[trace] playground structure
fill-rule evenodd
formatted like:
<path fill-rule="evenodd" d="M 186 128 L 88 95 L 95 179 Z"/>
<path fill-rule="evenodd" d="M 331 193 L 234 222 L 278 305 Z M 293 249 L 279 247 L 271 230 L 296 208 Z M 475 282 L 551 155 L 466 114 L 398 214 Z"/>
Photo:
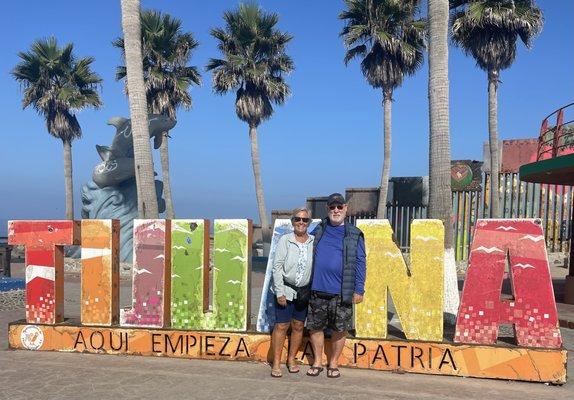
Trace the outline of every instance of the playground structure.
<path fill-rule="evenodd" d="M 542 122 L 539 135 L 536 161 L 520 166 L 520 180 L 527 182 L 533 182 L 548 185 L 574 185 L 574 102 L 558 109 L 546 117 Z M 566 277 L 564 297 L 564 303 L 574 304 L 574 250 L 572 244 L 572 237 L 574 233 L 574 225 L 571 220 L 570 227 L 570 244 L 569 273 Z"/>

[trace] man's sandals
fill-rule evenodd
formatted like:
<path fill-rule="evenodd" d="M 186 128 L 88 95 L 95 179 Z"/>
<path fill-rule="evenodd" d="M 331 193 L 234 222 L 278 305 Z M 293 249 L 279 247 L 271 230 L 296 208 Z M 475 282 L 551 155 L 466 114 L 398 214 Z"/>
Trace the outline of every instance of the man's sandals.
<path fill-rule="evenodd" d="M 317 377 L 322 372 L 324 368 L 322 367 L 315 366 L 311 366 L 307 371 L 306 375 L 313 377 Z"/>
<path fill-rule="evenodd" d="M 282 373 L 281 369 L 275 370 L 276 369 L 272 369 L 271 372 L 271 377 L 276 378 L 280 378 L 282 377 Z"/>
<path fill-rule="evenodd" d="M 340 378 L 341 374 L 338 368 L 335 368 L 327 367 L 327 377 L 330 378 Z M 322 372 L 324 368 L 322 367 L 312 366 L 308 369 L 307 374 L 309 376 L 316 377 Z"/>
<path fill-rule="evenodd" d="M 327 377 L 330 378 L 340 378 L 341 376 L 340 372 L 338 368 L 334 368 L 328 367 L 327 370 Z"/>

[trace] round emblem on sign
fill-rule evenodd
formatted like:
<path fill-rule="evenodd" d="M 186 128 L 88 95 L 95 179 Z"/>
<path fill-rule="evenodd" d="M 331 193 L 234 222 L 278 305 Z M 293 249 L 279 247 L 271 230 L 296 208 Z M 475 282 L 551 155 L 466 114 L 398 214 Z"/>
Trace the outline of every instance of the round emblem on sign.
<path fill-rule="evenodd" d="M 20 336 L 22 345 L 27 349 L 31 350 L 35 350 L 39 349 L 42 345 L 44 341 L 44 335 L 41 329 L 34 325 L 27 325 L 22 331 Z"/>

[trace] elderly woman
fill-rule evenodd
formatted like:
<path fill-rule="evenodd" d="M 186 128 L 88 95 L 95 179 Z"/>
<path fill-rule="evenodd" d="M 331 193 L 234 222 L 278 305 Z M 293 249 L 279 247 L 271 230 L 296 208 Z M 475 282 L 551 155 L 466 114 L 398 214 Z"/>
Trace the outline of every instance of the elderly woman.
<path fill-rule="evenodd" d="M 313 250 L 313 236 L 309 235 L 307 230 L 311 220 L 310 211 L 306 208 L 297 208 L 292 212 L 291 221 L 294 229 L 293 233 L 283 235 L 278 241 L 273 264 L 273 285 L 276 296 L 276 321 L 272 336 L 274 358 L 271 375 L 278 378 L 282 376 L 280 365 L 283 346 L 286 336 L 287 330 L 291 327 L 290 345 L 287 360 L 287 368 L 290 373 L 297 373 L 301 370 L 295 361 L 295 355 L 301 344 L 309 297 Z"/>

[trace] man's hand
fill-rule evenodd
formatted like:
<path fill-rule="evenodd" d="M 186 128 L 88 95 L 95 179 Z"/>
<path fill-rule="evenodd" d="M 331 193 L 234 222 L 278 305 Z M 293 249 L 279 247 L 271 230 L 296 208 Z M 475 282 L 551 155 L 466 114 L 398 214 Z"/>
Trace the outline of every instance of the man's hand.
<path fill-rule="evenodd" d="M 362 295 L 355 293 L 353 295 L 353 304 L 358 304 L 362 302 L 363 300 L 363 295 Z"/>
<path fill-rule="evenodd" d="M 287 301 L 285 296 L 284 295 L 282 296 L 277 297 L 277 301 L 280 306 L 285 307 L 287 305 Z"/>

